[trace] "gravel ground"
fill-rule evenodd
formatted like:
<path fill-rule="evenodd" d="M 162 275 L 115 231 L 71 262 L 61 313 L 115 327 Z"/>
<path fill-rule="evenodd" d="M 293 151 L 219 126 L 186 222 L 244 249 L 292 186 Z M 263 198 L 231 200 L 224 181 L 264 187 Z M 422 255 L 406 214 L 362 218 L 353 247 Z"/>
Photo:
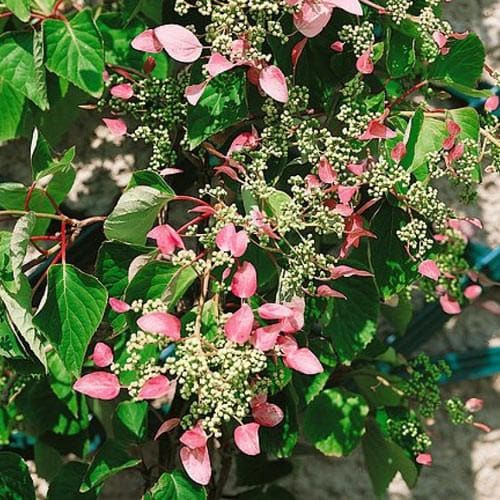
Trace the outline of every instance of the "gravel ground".
<path fill-rule="evenodd" d="M 480 418 L 495 429 L 488 435 L 469 427 L 454 427 L 443 418 L 438 420 L 432 428 L 434 466 L 424 469 L 416 489 L 410 492 L 399 477 L 391 485 L 388 497 L 392 500 L 446 500 L 500 500 L 500 376 L 476 381 L 463 382 L 445 387 L 447 395 L 483 398 L 486 403 Z M 112 207 L 122 187 L 126 185 L 134 168 L 143 166 L 149 154 L 132 142 L 112 139 L 104 127 L 83 117 L 67 134 L 68 145 L 77 144 L 77 180 L 68 203 L 69 208 L 87 215 L 102 214 Z M 357 500 L 374 498 L 361 454 L 356 452 L 350 458 L 341 460 L 325 458 L 312 452 L 294 459 L 294 474 L 282 482 L 295 494 L 297 500 Z M 480 348 L 493 345 L 500 346 L 500 317 L 492 314 L 478 305 L 471 305 L 460 317 L 451 319 L 424 349 L 431 354 Z M 458 31 L 469 29 L 478 32 L 487 45 L 489 62 L 495 67 L 500 68 L 500 0 L 455 0 L 446 6 L 447 15 Z M 459 208 L 461 212 L 481 217 L 486 229 L 475 237 L 492 247 L 500 246 L 500 176 L 491 174 L 486 176 L 480 189 L 477 206 Z M 15 141 L 0 147 L 0 180 L 29 182 L 27 141 Z M 141 482 L 139 477 L 125 473 L 110 480 L 100 495 L 103 500 L 134 500 L 140 498 Z M 46 484 L 33 473 L 41 499 L 45 496 Z M 499 291 L 490 291 L 499 299 Z M 448 197 L 454 198 L 452 191 Z"/>

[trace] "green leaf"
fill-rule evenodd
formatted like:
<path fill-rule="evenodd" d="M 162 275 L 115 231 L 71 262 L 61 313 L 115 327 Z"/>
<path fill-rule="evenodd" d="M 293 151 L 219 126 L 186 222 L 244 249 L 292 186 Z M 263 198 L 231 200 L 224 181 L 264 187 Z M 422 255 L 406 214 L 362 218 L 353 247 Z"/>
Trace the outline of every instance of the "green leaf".
<path fill-rule="evenodd" d="M 97 500 L 97 490 L 92 490 L 82 494 L 79 489 L 88 467 L 86 464 L 74 461 L 63 465 L 58 474 L 50 484 L 47 495 L 47 500 Z"/>
<path fill-rule="evenodd" d="M 15 16 L 23 22 L 27 22 L 30 17 L 30 0 L 4 0 L 3 4 L 4 3 L 8 10 L 12 12 Z"/>
<path fill-rule="evenodd" d="M 106 63 L 116 65 L 129 67 L 141 70 L 146 55 L 132 48 L 130 41 L 146 29 L 145 24 L 137 18 L 133 18 L 125 27 L 123 21 L 121 12 L 109 12 L 98 16 L 96 23 L 102 37 L 104 45 Z"/>
<path fill-rule="evenodd" d="M 41 439 L 38 438 L 34 446 L 34 452 L 37 475 L 45 479 L 50 482 L 54 479 L 61 467 L 63 462 L 61 455 L 56 449 L 46 443 Z"/>
<path fill-rule="evenodd" d="M 64 171 L 70 167 L 76 152 L 75 147 L 70 148 L 64 153 L 60 159 L 54 159 L 52 151 L 44 136 L 35 128 L 32 139 L 32 148 L 31 163 L 33 180 L 36 181 L 48 175 L 53 175 Z"/>
<path fill-rule="evenodd" d="M 34 45 L 35 41 L 33 32 L 8 32 L 0 36 L 0 77 L 4 78 L 10 84 L 19 92 L 27 97 L 43 110 L 48 109 L 47 94 L 45 84 L 45 74 L 36 66 L 34 54 Z M 41 50 L 37 44 L 37 51 Z M 39 52 L 36 57 L 39 59 Z"/>
<path fill-rule="evenodd" d="M 140 459 L 131 457 L 120 444 L 113 440 L 108 439 L 99 450 L 93 460 L 87 472 L 83 482 L 80 488 L 80 492 L 84 493 L 100 485 L 107 479 L 118 472 L 135 466 L 141 463 Z"/>
<path fill-rule="evenodd" d="M 205 489 L 189 480 L 182 472 L 176 470 L 171 473 L 163 473 L 160 477 L 157 483 L 153 486 L 151 490 L 144 495 L 144 500 L 205 500 L 207 496 Z"/>
<path fill-rule="evenodd" d="M 360 393 L 365 397 L 370 406 L 377 408 L 381 406 L 397 406 L 401 404 L 402 397 L 400 391 L 396 392 L 400 379 L 397 377 L 380 373 L 374 368 L 367 367 L 353 372 L 353 378 L 357 385 Z"/>
<path fill-rule="evenodd" d="M 401 447 L 389 440 L 385 439 L 375 424 L 370 422 L 367 426 L 367 431 L 362 440 L 362 446 L 366 465 L 374 490 L 376 496 L 379 497 L 385 493 L 396 472 L 400 471 L 405 481 L 411 489 L 415 484 L 418 476 L 418 470 L 416 465 L 408 456 Z"/>
<path fill-rule="evenodd" d="M 35 492 L 30 473 L 26 464 L 19 455 L 11 452 L 0 452 L 0 497 L 5 499 L 14 500 L 35 500 Z"/>
<path fill-rule="evenodd" d="M 238 69 L 220 74 L 211 80 L 205 89 L 202 96 L 197 105 L 188 107 L 187 122 L 187 133 L 190 149 L 193 149 L 215 134 L 225 130 L 248 116 L 248 107 L 246 95 L 246 79 L 245 70 Z"/>
<path fill-rule="evenodd" d="M 173 190 L 158 173 L 150 170 L 142 170 L 140 171 L 134 172 L 128 184 L 126 189 L 127 191 L 138 186 L 148 186 L 168 195 L 174 198 L 175 194 Z"/>
<path fill-rule="evenodd" d="M 0 141 L 4 141 L 16 138 L 27 133 L 30 124 L 31 116 L 29 112 L 29 107 L 28 102 L 23 94 L 14 89 L 6 80 L 0 77 L 0 116 L 2 117 L 0 121 Z"/>
<path fill-rule="evenodd" d="M 10 264 L 12 268 L 15 286 L 15 291 L 19 290 L 21 286 L 22 267 L 33 231 L 36 223 L 36 218 L 32 212 L 30 212 L 18 219 L 13 229 L 10 244 Z"/>
<path fill-rule="evenodd" d="M 365 431 L 365 421 L 369 411 L 369 407 L 363 397 L 357 394 L 346 391 L 342 389 L 332 388 L 321 393 L 306 409 L 304 424 L 304 432 L 306 437 L 319 451 L 328 456 L 345 456 L 352 452 L 356 447 Z"/>
<path fill-rule="evenodd" d="M 148 403 L 146 402 L 122 401 L 117 407 L 113 417 L 113 428 L 115 438 L 120 440 L 120 442 L 127 445 L 141 442 L 145 438 L 147 431 Z"/>
<path fill-rule="evenodd" d="M 351 277 L 334 281 L 333 287 L 345 295 L 348 299 L 334 299 L 330 302 L 332 309 L 330 322 L 325 327 L 325 332 L 330 335 L 337 354 L 341 361 L 349 364 L 356 356 L 360 354 L 375 336 L 379 311 L 379 294 L 373 279 L 369 277 Z"/>
<path fill-rule="evenodd" d="M 269 215 L 277 218 L 281 217 L 289 204 L 292 200 L 290 196 L 285 192 L 277 190 L 273 190 L 272 194 L 265 200 L 265 205 L 266 211 Z"/>
<path fill-rule="evenodd" d="M 370 269 L 374 274 L 377 285 L 383 298 L 387 299 L 401 292 L 418 277 L 417 264 L 409 256 L 397 235 L 397 231 L 403 226 L 409 222 L 409 217 L 402 210 L 387 203 L 383 203 L 375 212 L 370 221 L 370 231 L 374 233 L 377 238 L 370 238 L 367 242 L 367 255 Z M 365 262 L 358 253 L 353 252 L 352 257 L 360 259 Z"/>
<path fill-rule="evenodd" d="M 398 302 L 395 307 L 383 304 L 381 307 L 381 311 L 386 320 L 391 324 L 398 334 L 403 335 L 406 331 L 409 324 L 413 316 L 413 309 L 411 301 L 403 293 L 402 295 L 397 296 Z"/>
<path fill-rule="evenodd" d="M 473 107 L 465 107 L 463 108 L 453 109 L 447 111 L 447 116 L 459 125 L 461 129 L 459 136 L 461 140 L 468 138 L 477 142 L 479 140 L 480 132 L 480 122 L 478 113 Z"/>
<path fill-rule="evenodd" d="M 177 302 L 184 294 L 195 280 L 197 276 L 194 270 L 190 267 L 184 269 L 166 262 L 155 261 L 147 264 L 138 271 L 128 286 L 125 293 L 126 301 L 130 303 L 141 298 L 144 300 L 157 299 L 161 299 L 168 303 L 170 310 L 174 307 Z"/>
<path fill-rule="evenodd" d="M 99 251 L 96 264 L 96 276 L 106 288 L 111 297 L 121 297 L 128 284 L 128 276 L 130 264 L 136 257 L 150 253 L 155 250 L 150 247 L 134 245 L 130 245 L 114 241 L 109 242 L 104 242 Z"/>
<path fill-rule="evenodd" d="M 48 69 L 54 73 L 68 80 L 86 92 L 95 97 L 100 97 L 104 87 L 103 79 L 104 63 L 104 53 L 102 41 L 89 9 L 83 9 L 69 21 L 63 20 L 47 19 L 43 23 L 46 47 L 46 64 Z"/>
<path fill-rule="evenodd" d="M 94 277 L 84 273 L 71 265 L 54 265 L 49 269 L 46 299 L 42 308 L 35 317 L 36 324 L 49 340 L 63 361 L 67 370 L 75 376 L 79 376 L 86 352 L 91 339 L 102 319 L 107 302 L 107 292 L 103 285 Z"/>
<path fill-rule="evenodd" d="M 388 46 L 386 64 L 389 75 L 393 78 L 401 78 L 409 74 L 415 66 L 416 59 L 415 50 L 415 39 L 405 35 L 398 31 L 391 31 L 390 28 L 387 32 L 387 41 L 386 45 Z"/>
<path fill-rule="evenodd" d="M 454 83 L 467 87 L 475 87 L 478 80 L 481 76 L 485 61 L 485 50 L 483 44 L 476 34 L 470 34 L 466 39 L 453 42 L 450 46 L 450 52 L 446 55 L 439 55 L 434 63 L 430 65 L 428 77 L 434 82 L 454 87 Z"/>
<path fill-rule="evenodd" d="M 38 360 L 46 367 L 46 358 L 44 346 L 41 339 L 38 331 L 35 327 L 31 310 L 32 289 L 24 275 L 20 275 L 18 279 L 20 280 L 20 286 L 17 292 L 12 292 L 0 283 L 0 301 L 2 301 L 11 327 L 29 347 Z"/>
<path fill-rule="evenodd" d="M 104 231 L 107 238 L 111 240 L 115 239 L 129 243 L 141 245 L 145 243 L 146 235 L 149 231 L 154 223 L 160 211 L 174 195 L 146 186 L 138 186 L 123 193 L 114 209 L 107 219 L 104 225 Z"/>

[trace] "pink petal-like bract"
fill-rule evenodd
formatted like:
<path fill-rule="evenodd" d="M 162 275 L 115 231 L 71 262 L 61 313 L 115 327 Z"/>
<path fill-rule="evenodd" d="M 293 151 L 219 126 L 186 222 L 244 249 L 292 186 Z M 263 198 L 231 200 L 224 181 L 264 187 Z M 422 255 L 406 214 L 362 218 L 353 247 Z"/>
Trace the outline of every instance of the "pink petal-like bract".
<path fill-rule="evenodd" d="M 179 439 L 182 444 L 192 449 L 200 448 L 205 447 L 208 439 L 206 434 L 201 425 L 197 424 L 197 425 L 190 429 L 184 432 Z"/>
<path fill-rule="evenodd" d="M 114 359 L 113 352 L 112 348 L 106 344 L 102 342 L 98 342 L 95 346 L 92 355 L 92 359 L 95 365 L 100 368 L 106 367 L 112 364 Z"/>
<path fill-rule="evenodd" d="M 252 297 L 257 292 L 257 275 L 255 267 L 249 262 L 245 262 L 240 266 L 239 266 L 233 277 L 231 284 L 231 292 L 237 297 L 245 299 Z"/>
<path fill-rule="evenodd" d="M 343 293 L 336 290 L 327 285 L 320 285 L 317 289 L 317 295 L 321 297 L 336 298 L 347 300 L 347 297 Z"/>
<path fill-rule="evenodd" d="M 139 51 L 150 53 L 158 53 L 162 51 L 162 46 L 156 37 L 153 29 L 149 29 L 137 35 L 132 41 L 131 44 L 133 48 Z"/>
<path fill-rule="evenodd" d="M 194 84 L 189 86 L 185 88 L 184 96 L 191 106 L 196 106 L 202 96 L 204 91 L 208 84 L 208 81 L 205 81 L 199 84 Z"/>
<path fill-rule="evenodd" d="M 252 406 L 252 415 L 256 423 L 265 427 L 274 427 L 280 424 L 284 417 L 284 414 L 280 407 L 272 403 L 262 402 Z"/>
<path fill-rule="evenodd" d="M 473 422 L 472 425 L 477 428 L 481 430 L 486 433 L 492 432 L 491 431 L 491 427 L 484 423 L 480 422 Z"/>
<path fill-rule="evenodd" d="M 350 277 L 354 276 L 365 277 L 370 277 L 374 275 L 368 271 L 357 269 L 350 266 L 344 265 L 339 265 L 333 267 L 330 271 L 330 279 L 335 280 L 344 277 Z"/>
<path fill-rule="evenodd" d="M 263 91 L 269 96 L 278 102 L 285 103 L 288 101 L 288 86 L 284 74 L 277 66 L 271 65 L 262 70 L 259 77 L 259 84 Z"/>
<path fill-rule="evenodd" d="M 284 319 L 280 321 L 281 327 L 282 332 L 287 333 L 295 333 L 302 329 L 304 325 L 304 320 L 305 302 L 302 297 L 294 297 L 291 301 L 283 304 L 288 307 L 293 311 L 293 315 Z"/>
<path fill-rule="evenodd" d="M 235 444 L 238 448 L 242 452 L 247 455 L 254 456 L 260 454 L 260 446 L 258 433 L 260 426 L 258 423 L 252 422 L 252 423 L 241 425 L 235 428 L 234 433 L 234 438 Z"/>
<path fill-rule="evenodd" d="M 219 249 L 225 251 L 229 251 L 232 255 L 232 256 L 237 258 L 242 256 L 247 250 L 249 240 L 248 233 L 244 230 L 238 231 L 237 233 L 235 226 L 231 223 L 223 227 L 218 233 L 216 237 L 216 244 Z"/>
<path fill-rule="evenodd" d="M 457 300 L 454 299 L 447 294 L 445 294 L 440 297 L 439 301 L 442 308 L 445 313 L 452 315 L 460 314 L 461 310 L 461 307 Z"/>
<path fill-rule="evenodd" d="M 432 37 L 438 48 L 443 49 L 446 45 L 448 42 L 448 37 L 443 33 L 439 31 L 435 31 L 432 35 Z"/>
<path fill-rule="evenodd" d="M 470 285 L 465 288 L 464 292 L 464 296 L 469 300 L 474 300 L 480 296 L 482 292 L 482 290 L 481 286 L 477 285 Z"/>
<path fill-rule="evenodd" d="M 441 272 L 439 268 L 433 260 L 429 259 L 420 263 L 418 268 L 418 272 L 423 276 L 436 281 L 440 278 Z"/>
<path fill-rule="evenodd" d="M 80 377 L 74 384 L 73 389 L 92 398 L 106 400 L 111 400 L 117 397 L 120 391 L 120 383 L 118 377 L 112 373 L 97 371 Z"/>
<path fill-rule="evenodd" d="M 210 459 L 207 446 L 199 448 L 191 449 L 185 445 L 180 451 L 180 459 L 189 477 L 195 482 L 201 485 L 207 485 L 210 481 L 212 471 Z"/>
<path fill-rule="evenodd" d="M 259 307 L 258 312 L 259 316 L 264 319 L 269 320 L 279 320 L 287 318 L 293 315 L 293 311 L 288 307 L 280 304 L 270 303 L 266 303 Z"/>
<path fill-rule="evenodd" d="M 336 182 L 337 178 L 337 173 L 333 169 L 331 164 L 325 157 L 321 157 L 318 167 L 318 175 L 321 181 L 326 184 L 332 184 Z"/>
<path fill-rule="evenodd" d="M 374 64 L 371 55 L 371 51 L 367 50 L 357 59 L 356 66 L 357 70 L 361 73 L 366 75 L 368 74 L 372 74 L 374 70 Z"/>
<path fill-rule="evenodd" d="M 363 15 L 362 7 L 359 0 L 324 0 L 325 3 L 334 7 L 337 7 L 351 14 L 359 16 Z"/>
<path fill-rule="evenodd" d="M 138 395 L 138 399 L 145 399 L 149 400 L 156 399 L 163 397 L 169 392 L 170 382 L 166 376 L 162 375 L 157 375 L 147 380 L 144 384 L 139 391 Z"/>
<path fill-rule="evenodd" d="M 386 126 L 378 119 L 373 119 L 369 124 L 367 129 L 359 138 L 360 140 L 383 139 L 388 139 L 396 137 L 396 133 L 392 130 Z"/>
<path fill-rule="evenodd" d="M 465 407 L 469 412 L 474 413 L 479 411 L 483 408 L 484 402 L 482 399 L 474 398 L 469 398 L 465 403 Z"/>
<path fill-rule="evenodd" d="M 102 120 L 111 133 L 118 136 L 123 136 L 127 134 L 127 126 L 123 119 L 117 118 L 118 119 L 110 118 L 103 118 Z"/>
<path fill-rule="evenodd" d="M 313 352 L 306 348 L 300 348 L 289 354 L 285 355 L 284 359 L 286 366 L 299 372 L 310 375 L 321 373 L 324 371 L 320 362 Z"/>
<path fill-rule="evenodd" d="M 415 460 L 418 464 L 426 466 L 431 466 L 432 464 L 432 458 L 431 454 L 427 453 L 419 453 L 416 458 Z"/>
<path fill-rule="evenodd" d="M 132 85 L 128 83 L 123 83 L 125 84 L 121 84 L 113 86 L 110 90 L 111 95 L 120 99 L 124 100 L 128 100 L 132 97 L 134 96 L 134 91 Z"/>
<path fill-rule="evenodd" d="M 239 344 L 243 344 L 249 340 L 253 328 L 254 316 L 251 307 L 247 304 L 243 304 L 227 321 L 224 328 L 226 337 L 230 340 Z"/>
<path fill-rule="evenodd" d="M 294 15 L 294 23 L 299 32 L 308 38 L 312 38 L 318 35 L 325 27 L 329 22 L 332 16 L 332 6 L 326 5 L 325 1 L 317 2 L 310 0 L 306 0 L 303 4 L 301 10 Z"/>
<path fill-rule="evenodd" d="M 337 191 L 341 204 L 348 205 L 351 201 L 353 197 L 357 194 L 359 190 L 359 186 L 346 186 L 340 185 Z"/>
<path fill-rule="evenodd" d="M 257 147 L 259 139 L 258 131 L 253 127 L 252 127 L 251 131 L 242 132 L 235 137 L 230 146 L 227 152 L 227 156 L 229 157 L 235 152 L 240 151 L 245 148 L 249 149 L 253 149 Z"/>
<path fill-rule="evenodd" d="M 160 436 L 168 432 L 169 432 L 175 428 L 180 424 L 180 419 L 178 418 L 171 418 L 162 423 L 155 435 L 154 440 L 158 440 Z"/>
<path fill-rule="evenodd" d="M 169 255 L 173 253 L 176 248 L 183 249 L 185 248 L 184 242 L 175 229 L 167 224 L 157 226 L 150 231 L 147 235 L 150 238 L 156 240 L 158 248 L 163 255 Z"/>
<path fill-rule="evenodd" d="M 168 337 L 173 340 L 179 340 L 181 336 L 181 323 L 178 317 L 168 313 L 156 311 L 158 312 L 154 312 L 148 313 L 142 316 L 137 320 L 137 324 L 142 331 L 153 333 L 157 333 Z"/>
<path fill-rule="evenodd" d="M 153 29 L 156 37 L 170 57 L 177 61 L 185 63 L 191 63 L 199 59 L 202 53 L 203 47 L 197 37 L 190 31 L 186 28 L 182 26 L 174 24 L 166 24 Z"/>
<path fill-rule="evenodd" d="M 124 313 L 129 311 L 130 309 L 130 305 L 123 301 L 122 300 L 111 297 L 108 302 L 110 307 L 114 312 L 119 313 Z"/>
<path fill-rule="evenodd" d="M 292 65 L 294 67 L 296 66 L 302 54 L 308 39 L 304 38 L 295 45 L 292 49 L 291 55 Z"/>
<path fill-rule="evenodd" d="M 489 112 L 493 112 L 497 110 L 500 104 L 500 99 L 497 95 L 493 95 L 486 99 L 484 106 L 485 110 Z"/>
<path fill-rule="evenodd" d="M 263 327 L 257 328 L 253 334 L 250 340 L 252 344 L 255 348 L 265 352 L 269 351 L 274 348 L 277 342 L 279 335 L 281 331 L 281 327 L 280 323 L 276 323 Z"/>
<path fill-rule="evenodd" d="M 391 156 L 393 160 L 399 163 L 405 157 L 407 153 L 407 149 L 405 144 L 403 143 L 405 142 L 400 142 L 392 149 L 391 154 Z"/>
<path fill-rule="evenodd" d="M 237 66 L 226 58 L 226 57 L 219 53 L 215 53 L 211 55 L 207 64 L 207 69 L 210 76 L 213 77 L 230 70 Z"/>

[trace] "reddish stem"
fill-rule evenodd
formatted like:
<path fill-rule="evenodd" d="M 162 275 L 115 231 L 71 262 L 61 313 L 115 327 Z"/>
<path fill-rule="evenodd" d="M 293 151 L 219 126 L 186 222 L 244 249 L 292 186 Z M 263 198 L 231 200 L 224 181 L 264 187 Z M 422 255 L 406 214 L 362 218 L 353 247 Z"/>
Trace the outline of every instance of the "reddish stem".
<path fill-rule="evenodd" d="M 200 199 L 194 197 L 182 195 L 178 195 L 180 196 L 175 196 L 172 201 L 187 201 L 200 205 L 211 207 L 212 206 L 208 203 Z"/>
<path fill-rule="evenodd" d="M 425 80 L 415 85 L 409 89 L 402 95 L 398 98 L 391 104 L 389 104 L 388 108 L 390 109 L 404 101 L 404 100 L 412 94 L 428 84 L 428 80 Z"/>
<path fill-rule="evenodd" d="M 191 226 L 200 222 L 211 216 L 208 214 L 205 215 L 202 215 L 195 218 L 190 221 L 177 230 L 177 234 L 181 234 L 185 231 Z"/>
<path fill-rule="evenodd" d="M 60 252 L 61 254 L 62 261 L 65 265 L 66 261 L 66 251 L 67 247 L 66 234 L 66 221 L 64 220 L 62 221 L 61 222 L 61 233 L 60 237 L 61 245 L 61 250 Z"/>
<path fill-rule="evenodd" d="M 36 184 L 37 183 L 33 182 L 28 190 L 27 194 L 26 195 L 24 205 L 24 209 L 25 211 L 29 211 L 30 210 L 29 207 L 30 203 Z"/>
<path fill-rule="evenodd" d="M 35 241 L 60 241 L 60 237 L 58 236 L 34 236 L 30 238 L 32 242 Z"/>
<path fill-rule="evenodd" d="M 5 12 L 0 14 L 0 18 L 10 17 L 13 14 L 10 12 Z"/>

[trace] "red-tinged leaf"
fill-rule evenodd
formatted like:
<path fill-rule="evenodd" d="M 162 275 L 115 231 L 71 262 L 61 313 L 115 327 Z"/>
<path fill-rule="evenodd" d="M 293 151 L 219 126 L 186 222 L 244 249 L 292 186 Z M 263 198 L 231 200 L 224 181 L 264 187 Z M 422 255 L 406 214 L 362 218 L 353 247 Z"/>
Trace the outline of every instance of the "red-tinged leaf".
<path fill-rule="evenodd" d="M 186 446 L 181 448 L 180 453 L 180 459 L 189 477 L 195 482 L 201 485 L 207 485 L 210 481 L 212 471 L 211 466 L 210 458 L 207 447 L 205 446 L 201 448 L 191 449 Z"/>
<path fill-rule="evenodd" d="M 481 286 L 477 285 L 470 285 L 465 288 L 464 292 L 464 296 L 469 300 L 474 300 L 478 298 L 481 294 L 482 290 Z"/>
<path fill-rule="evenodd" d="M 295 351 L 288 354 L 284 357 L 285 364 L 290 368 L 302 373 L 309 375 L 317 374 L 323 372 L 323 368 L 317 357 L 307 348 L 300 348 Z"/>
<path fill-rule="evenodd" d="M 292 65 L 294 68 L 297 64 L 302 54 L 308 39 L 306 36 L 305 38 L 298 42 L 293 48 L 291 54 Z"/>
<path fill-rule="evenodd" d="M 238 448 L 242 452 L 247 455 L 254 456 L 260 454 L 260 447 L 258 431 L 259 431 L 260 425 L 254 422 L 242 425 L 235 428 L 234 433 L 234 438 L 235 444 Z"/>
<path fill-rule="evenodd" d="M 207 69 L 210 76 L 214 77 L 222 73 L 233 69 L 236 65 L 227 59 L 226 57 L 219 53 L 215 53 L 211 55 L 207 64 Z"/>
<path fill-rule="evenodd" d="M 439 300 L 442 308 L 444 312 L 451 315 L 456 315 L 461 313 L 461 307 L 457 300 L 451 297 L 447 294 L 442 295 Z"/>
<path fill-rule="evenodd" d="M 284 75 L 280 69 L 276 66 L 271 65 L 262 70 L 259 77 L 259 85 L 266 94 L 278 102 L 285 103 L 288 101 L 288 86 Z"/>
<path fill-rule="evenodd" d="M 303 3 L 301 10 L 298 13 L 294 15 L 294 23 L 299 32 L 308 38 L 312 38 L 318 35 L 323 30 L 330 20 L 332 16 L 332 7 L 327 5 L 326 2 L 315 2 L 308 0 Z"/>
<path fill-rule="evenodd" d="M 252 407 L 252 415 L 256 423 L 260 424 L 261 426 L 268 427 L 274 427 L 280 424 L 284 417 L 284 414 L 280 407 L 276 405 L 271 403 L 264 402 L 262 403 L 258 403 Z"/>
<path fill-rule="evenodd" d="M 256 329 L 252 336 L 250 340 L 252 344 L 255 348 L 265 352 L 269 351 L 274 348 L 277 342 L 281 329 L 280 323 L 273 324 L 263 327 Z"/>
<path fill-rule="evenodd" d="M 127 126 L 123 119 L 118 118 L 114 119 L 115 118 L 103 118 L 102 120 L 111 133 L 118 136 L 123 136 L 127 134 Z"/>
<path fill-rule="evenodd" d="M 325 157 L 321 157 L 318 167 L 318 175 L 321 181 L 326 184 L 334 184 L 337 180 L 337 174 L 334 170 L 331 164 Z"/>
<path fill-rule="evenodd" d="M 355 276 L 366 277 L 372 277 L 373 275 L 371 272 L 354 268 L 350 266 L 344 265 L 340 265 L 333 267 L 330 271 L 330 278 L 334 280 L 344 277 L 351 277 Z"/>
<path fill-rule="evenodd" d="M 280 322 L 282 332 L 287 333 L 295 333 L 302 329 L 304 325 L 304 320 L 305 302 L 303 298 L 299 297 L 295 297 L 289 302 L 283 304 L 288 307 L 293 311 L 293 315 L 282 320 Z"/>
<path fill-rule="evenodd" d="M 293 311 L 288 307 L 284 305 L 272 303 L 266 303 L 259 307 L 258 312 L 259 316 L 263 319 L 270 320 L 279 320 L 287 318 L 293 316 Z"/>
<path fill-rule="evenodd" d="M 441 274 L 439 268 L 436 263 L 432 260 L 428 259 L 419 264 L 418 270 L 421 275 L 430 279 L 437 281 Z"/>
<path fill-rule="evenodd" d="M 407 149 L 405 144 L 402 142 L 400 142 L 392 149 L 391 154 L 392 159 L 398 163 L 405 157 L 407 153 Z"/>
<path fill-rule="evenodd" d="M 202 53 L 203 48 L 197 37 L 189 30 L 182 26 L 174 24 L 168 24 L 154 28 L 154 34 L 169 56 L 177 61 L 185 63 L 191 63 L 199 59 Z"/>
<path fill-rule="evenodd" d="M 92 355 L 92 359 L 95 365 L 100 368 L 106 367 L 112 364 L 114 357 L 112 348 L 106 344 L 102 342 L 98 342 L 95 346 Z"/>
<path fill-rule="evenodd" d="M 353 197 L 357 194 L 359 190 L 359 186 L 347 186 L 339 185 L 337 191 L 341 204 L 348 205 L 351 201 Z"/>
<path fill-rule="evenodd" d="M 239 266 L 233 277 L 231 284 L 231 292 L 236 296 L 244 299 L 252 297 L 257 292 L 257 275 L 255 267 L 249 262 L 245 262 L 240 266 Z"/>
<path fill-rule="evenodd" d="M 224 328 L 226 337 L 230 340 L 239 344 L 243 344 L 249 340 L 253 328 L 254 318 L 253 312 L 250 306 L 244 303 L 227 321 Z"/>
<path fill-rule="evenodd" d="M 173 340 L 179 340 L 181 331 L 181 321 L 175 316 L 165 312 L 152 312 L 144 315 L 137 320 L 137 324 L 142 331 L 153 333 L 157 333 L 168 337 Z"/>
<path fill-rule="evenodd" d="M 432 458 L 431 454 L 427 453 L 419 453 L 416 458 L 415 460 L 418 464 L 426 466 L 431 466 L 432 464 Z"/>
<path fill-rule="evenodd" d="M 374 66 L 370 50 L 366 50 L 357 60 L 356 65 L 357 70 L 361 73 L 367 75 L 372 74 L 374 70 Z"/>
<path fill-rule="evenodd" d="M 160 53 L 163 47 L 156 36 L 153 29 L 149 29 L 137 35 L 132 41 L 131 44 L 133 48 L 139 51 L 151 53 Z"/>
<path fill-rule="evenodd" d="M 343 293 L 336 290 L 327 285 L 320 285 L 317 289 L 317 295 L 321 297 L 336 298 L 347 300 L 347 297 Z"/>
<path fill-rule="evenodd" d="M 392 130 L 386 126 L 379 120 L 375 119 L 370 122 L 368 127 L 366 131 L 359 137 L 360 140 L 383 139 L 390 139 L 396 137 L 396 133 Z"/>
<path fill-rule="evenodd" d="M 123 83 L 125 84 L 121 84 L 113 86 L 110 90 L 111 95 L 120 99 L 124 100 L 128 100 L 132 97 L 134 96 L 134 91 L 132 85 L 128 83 Z"/>
<path fill-rule="evenodd" d="M 120 314 L 123 313 L 128 312 L 130 309 L 130 305 L 123 301 L 113 297 L 111 298 L 110 298 L 108 303 L 109 303 L 110 308 L 115 312 Z"/>
<path fill-rule="evenodd" d="M 156 240 L 158 248 L 163 255 L 171 255 L 177 248 L 184 249 L 185 247 L 184 243 L 182 239 L 174 228 L 167 224 L 157 226 L 150 231 L 147 235 L 150 238 Z"/>
<path fill-rule="evenodd" d="M 162 375 L 157 375 L 147 380 L 141 388 L 138 394 L 138 399 L 145 400 L 151 400 L 160 398 L 165 396 L 168 394 L 170 386 L 170 382 L 166 376 Z"/>
<path fill-rule="evenodd" d="M 184 432 L 180 438 L 180 442 L 191 449 L 201 448 L 206 446 L 207 440 L 207 436 L 205 432 L 199 424 L 194 427 Z"/>
<path fill-rule="evenodd" d="M 500 104 L 500 99 L 498 96 L 494 95 L 486 99 L 484 106 L 485 110 L 489 112 L 493 112 L 495 111 L 499 108 Z"/>
<path fill-rule="evenodd" d="M 344 42 L 343 42 L 339 40 L 334 42 L 330 45 L 330 47 L 331 49 L 336 52 L 341 53 L 344 51 Z"/>
<path fill-rule="evenodd" d="M 231 223 L 223 227 L 218 233 L 216 237 L 216 244 L 219 249 L 223 251 L 229 251 L 233 257 L 239 258 L 246 252 L 249 241 L 248 233 L 244 230 L 236 231 L 235 225 Z"/>
<path fill-rule="evenodd" d="M 116 375 L 106 372 L 97 371 L 80 377 L 73 386 L 73 389 L 92 398 L 106 400 L 111 400 L 117 397 L 120 391 L 120 382 Z"/>
<path fill-rule="evenodd" d="M 178 418 L 171 418 L 162 423 L 155 435 L 153 440 L 157 440 L 162 435 L 169 432 L 175 428 L 180 424 L 180 419 Z"/>

